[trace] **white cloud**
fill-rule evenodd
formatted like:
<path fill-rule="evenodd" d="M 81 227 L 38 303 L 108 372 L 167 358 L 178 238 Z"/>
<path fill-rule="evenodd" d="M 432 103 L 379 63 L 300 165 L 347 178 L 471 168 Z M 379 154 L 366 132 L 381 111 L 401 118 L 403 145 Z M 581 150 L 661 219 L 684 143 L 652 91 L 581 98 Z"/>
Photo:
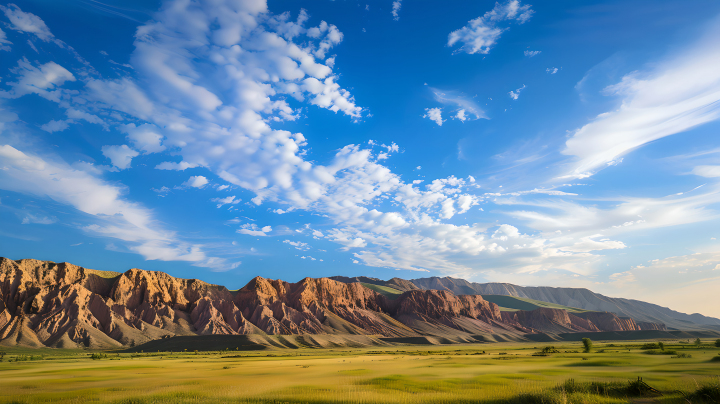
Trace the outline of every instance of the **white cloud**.
<path fill-rule="evenodd" d="M 254 236 L 267 236 L 272 230 L 272 226 L 265 226 L 261 228 L 252 222 L 247 224 L 243 224 L 239 230 L 237 230 L 237 233 L 249 235 Z"/>
<path fill-rule="evenodd" d="M 197 164 L 190 163 L 183 161 L 179 162 L 163 162 L 157 165 L 155 168 L 161 170 L 171 170 L 184 171 L 185 169 L 198 167 Z"/>
<path fill-rule="evenodd" d="M 547 67 L 546 72 L 550 74 L 555 74 L 560 70 L 557 68 L 553 67 L 552 68 L 548 68 Z"/>
<path fill-rule="evenodd" d="M 283 243 L 288 244 L 292 246 L 296 249 L 302 251 L 306 251 L 312 248 L 307 244 L 307 243 L 288 240 L 284 240 Z"/>
<path fill-rule="evenodd" d="M 7 40 L 7 38 L 6 34 L 1 28 L 0 31 L 0 50 L 3 51 L 10 51 L 11 49 L 10 45 L 13 43 Z"/>
<path fill-rule="evenodd" d="M 473 119 L 489 119 L 482 108 L 473 99 L 453 91 L 444 91 L 429 86 L 429 90 L 433 93 L 435 100 L 445 105 L 449 105 L 459 109 L 455 117 L 461 115 L 466 119 L 470 119 L 470 115 L 472 115 Z"/>
<path fill-rule="evenodd" d="M 459 120 L 462 122 L 465 122 L 468 118 L 465 113 L 465 109 L 461 109 L 452 117 Z"/>
<path fill-rule="evenodd" d="M 0 98 L 17 98 L 29 94 L 37 94 L 44 98 L 52 101 L 59 102 L 62 92 L 58 87 L 62 85 L 67 81 L 77 81 L 72 73 L 63 67 L 53 62 L 49 62 L 38 67 L 33 66 L 27 59 L 22 59 L 18 61 L 18 67 L 10 70 L 18 76 L 18 81 L 5 83 L 10 86 L 12 90 L 8 92 L 4 91 L 0 91 Z"/>
<path fill-rule="evenodd" d="M 206 177 L 202 176 L 191 176 L 187 181 L 182 184 L 184 186 L 196 188 L 201 188 L 208 184 L 209 181 L 208 181 Z"/>
<path fill-rule="evenodd" d="M 707 178 L 715 178 L 720 177 L 720 166 L 712 165 L 702 165 L 700 166 L 696 166 L 692 171 L 693 174 Z"/>
<path fill-rule="evenodd" d="M 522 24 L 529 20 L 534 12 L 529 5 L 522 5 L 519 0 L 510 0 L 502 4 L 495 2 L 495 7 L 482 16 L 472 20 L 464 27 L 450 33 L 448 37 L 448 46 L 453 46 L 457 43 L 462 44 L 454 53 L 464 52 L 470 54 L 487 54 L 497 42 L 503 32 L 509 28 L 502 27 L 500 23 L 506 23 L 506 25 L 513 21 Z"/>
<path fill-rule="evenodd" d="M 523 85 L 522 87 L 510 92 L 509 93 L 510 98 L 514 99 L 512 100 L 517 100 L 519 97 L 520 92 L 527 86 Z"/>
<path fill-rule="evenodd" d="M 393 18 L 395 21 L 399 20 L 399 13 L 401 6 L 401 0 L 394 0 L 392 4 L 392 14 Z"/>
<path fill-rule="evenodd" d="M 529 57 L 533 57 L 538 55 L 542 52 L 540 51 L 535 51 L 525 50 L 524 53 L 525 56 Z"/>
<path fill-rule="evenodd" d="M 89 113 L 85 111 L 78 110 L 73 108 L 66 109 L 66 114 L 70 119 L 67 121 L 72 122 L 75 120 L 84 120 L 88 122 L 98 124 L 104 127 L 105 130 L 108 130 L 108 124 L 99 117 L 95 115 Z"/>
<path fill-rule="evenodd" d="M 47 42 L 54 39 L 54 36 L 41 18 L 31 13 L 23 12 L 17 5 L 10 3 L 7 7 L 0 5 L 0 8 L 11 22 L 13 29 L 24 32 L 35 34 L 40 39 Z"/>
<path fill-rule="evenodd" d="M 60 132 L 66 130 L 69 126 L 68 121 L 64 120 L 56 121 L 57 120 L 52 120 L 47 123 L 42 125 L 41 126 L 40 128 L 45 131 L 51 133 L 56 132 Z"/>
<path fill-rule="evenodd" d="M 425 109 L 426 113 L 423 116 L 423 118 L 427 118 L 435 122 L 438 126 L 442 126 L 443 122 L 445 122 L 442 118 L 442 110 L 439 108 L 427 108 Z"/>
<path fill-rule="evenodd" d="M 654 140 L 686 131 L 720 117 L 720 70 L 714 67 L 720 65 L 720 43 L 716 40 L 720 32 L 720 24 L 716 24 L 698 41 L 687 50 L 671 57 L 651 70 L 642 73 L 636 72 L 624 77 L 621 82 L 607 88 L 605 93 L 621 96 L 621 103 L 617 109 L 602 114 L 590 123 L 575 131 L 567 141 L 563 153 L 577 158 L 564 177 L 583 178 L 591 175 L 603 168 L 616 163 L 625 154 Z"/>
<path fill-rule="evenodd" d="M 105 157 L 109 158 L 114 166 L 120 169 L 126 169 L 130 167 L 133 158 L 140 154 L 126 145 L 107 145 L 102 147 L 102 152 Z"/>
<path fill-rule="evenodd" d="M 158 128 L 151 124 L 144 124 L 137 126 L 132 123 L 120 127 L 128 135 L 128 139 L 134 146 L 136 148 L 146 153 L 156 153 L 164 151 L 166 148 L 161 144 L 163 137 L 159 132 Z"/>
<path fill-rule="evenodd" d="M 82 227 L 85 231 L 101 236 L 109 237 L 121 240 L 128 246 L 129 250 L 142 255 L 149 260 L 157 259 L 170 261 L 175 260 L 187 261 L 196 266 L 206 267 L 218 270 L 230 269 L 231 265 L 226 260 L 215 257 L 208 257 L 202 250 L 203 246 L 184 242 L 177 238 L 174 233 L 161 228 L 152 217 L 151 211 L 137 204 L 129 202 L 121 198 L 122 188 L 108 184 L 87 172 L 75 169 L 62 162 L 54 162 L 23 152 L 8 145 L 1 145 L 0 153 L 0 188 L 16 192 L 50 198 L 57 202 L 69 205 L 93 218 L 96 223 Z"/>
<path fill-rule="evenodd" d="M 22 224 L 42 224 L 46 225 L 56 223 L 58 218 L 43 216 L 34 215 L 28 213 L 22 220 Z"/>
<path fill-rule="evenodd" d="M 233 205 L 237 204 L 241 202 L 241 199 L 234 199 L 237 197 L 233 196 L 227 196 L 229 197 L 221 198 L 213 198 L 210 200 L 217 203 L 217 208 L 220 208 L 225 205 L 230 204 L 228 205 Z"/>

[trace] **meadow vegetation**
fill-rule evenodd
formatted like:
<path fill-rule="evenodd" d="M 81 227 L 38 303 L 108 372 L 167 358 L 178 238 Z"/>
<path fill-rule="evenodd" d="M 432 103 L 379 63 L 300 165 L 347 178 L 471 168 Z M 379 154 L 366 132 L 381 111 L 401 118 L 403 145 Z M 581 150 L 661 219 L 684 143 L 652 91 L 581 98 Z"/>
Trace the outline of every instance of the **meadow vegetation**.
<path fill-rule="evenodd" d="M 87 402 L 132 403 L 209 403 L 213 402 L 319 404 L 352 403 L 546 403 L 720 403 L 720 351 L 712 341 L 684 344 L 674 341 L 664 341 L 664 351 L 675 351 L 676 355 L 647 355 L 648 351 L 661 351 L 658 342 L 594 342 L 592 352 L 586 353 L 582 342 L 555 343 L 551 346 L 534 343 L 499 343 L 433 346 L 392 346 L 388 347 L 241 351 L 230 348 L 217 351 L 135 352 L 6 348 L 0 364 L 0 403 L 83 403 Z"/>

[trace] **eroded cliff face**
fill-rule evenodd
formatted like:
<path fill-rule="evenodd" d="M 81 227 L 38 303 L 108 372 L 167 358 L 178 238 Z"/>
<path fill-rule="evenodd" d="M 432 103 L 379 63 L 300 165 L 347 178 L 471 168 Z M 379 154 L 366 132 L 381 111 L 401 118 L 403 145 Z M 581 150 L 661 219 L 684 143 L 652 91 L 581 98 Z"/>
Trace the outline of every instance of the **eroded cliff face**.
<path fill-rule="evenodd" d="M 619 318 L 611 313 L 585 313 L 574 315 L 558 309 L 541 309 L 528 312 L 500 312 L 499 307 L 477 295 L 456 295 L 449 291 L 431 290 L 409 290 L 393 301 L 359 283 L 344 283 L 325 278 L 306 278 L 296 283 L 257 277 L 236 292 L 197 280 L 175 278 L 165 273 L 132 269 L 121 274 L 96 271 L 66 263 L 32 260 L 14 261 L 0 257 L 0 345 L 112 348 L 137 345 L 152 340 L 176 335 L 247 334 L 354 334 L 387 337 L 441 336 L 450 332 L 467 336 L 483 332 L 521 335 L 528 332 L 553 332 L 650 329 L 661 329 L 662 325 L 650 323 L 637 324 L 630 319 Z"/>

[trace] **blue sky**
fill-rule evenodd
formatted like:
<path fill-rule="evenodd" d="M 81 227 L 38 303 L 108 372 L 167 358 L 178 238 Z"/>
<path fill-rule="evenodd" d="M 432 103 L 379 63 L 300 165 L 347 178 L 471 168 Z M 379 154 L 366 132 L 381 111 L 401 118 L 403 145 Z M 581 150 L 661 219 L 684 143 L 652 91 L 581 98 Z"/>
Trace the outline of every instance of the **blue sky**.
<path fill-rule="evenodd" d="M 720 166 L 720 3 L 713 1 L 578 2 L 574 1 L 328 1 L 219 0 L 211 1 L 73 1 L 25 0 L 0 5 L 0 255 L 15 259 L 32 257 L 121 272 L 134 266 L 241 288 L 254 275 L 296 281 L 306 276 L 359 275 L 409 278 L 451 275 L 482 282 L 584 287 L 606 294 L 649 301 L 684 311 L 720 316 L 720 269 L 718 214 Z"/>

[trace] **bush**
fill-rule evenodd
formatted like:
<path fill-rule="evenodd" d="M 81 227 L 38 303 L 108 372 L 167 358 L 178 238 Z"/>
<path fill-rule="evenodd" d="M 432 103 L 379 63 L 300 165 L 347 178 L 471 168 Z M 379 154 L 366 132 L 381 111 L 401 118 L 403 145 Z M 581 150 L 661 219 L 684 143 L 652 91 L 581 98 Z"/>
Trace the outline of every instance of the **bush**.
<path fill-rule="evenodd" d="M 697 338 L 694 342 L 694 345 L 699 348 L 700 347 L 702 343 L 700 339 L 701 338 Z"/>
<path fill-rule="evenodd" d="M 659 349 L 660 348 L 663 352 L 665 349 L 665 347 L 663 342 L 658 342 Z"/>
<path fill-rule="evenodd" d="M 699 387 L 696 391 L 690 394 L 689 397 L 693 403 L 702 402 L 716 403 L 720 402 L 720 380 L 718 380 L 713 383 L 708 383 Z"/>
<path fill-rule="evenodd" d="M 692 355 L 685 353 L 679 353 L 676 355 L 671 357 L 674 358 L 692 358 Z"/>
<path fill-rule="evenodd" d="M 720 349 L 720 339 L 717 339 L 715 342 L 715 347 L 719 347 Z"/>
<path fill-rule="evenodd" d="M 556 390 L 564 392 L 568 394 L 578 393 L 587 394 L 595 394 L 604 396 L 623 397 L 642 396 L 654 394 L 658 394 L 659 392 L 647 384 L 640 378 L 633 380 L 626 382 L 577 382 L 573 379 L 568 380 L 562 384 L 557 386 Z"/>
<path fill-rule="evenodd" d="M 658 349 L 660 348 L 659 344 L 655 343 L 647 343 L 643 345 L 642 344 L 641 349 L 645 350 L 652 349 Z"/>
<path fill-rule="evenodd" d="M 584 347 L 584 352 L 588 353 L 591 351 L 592 347 L 592 343 L 591 339 L 587 338 L 582 338 L 582 342 Z"/>

